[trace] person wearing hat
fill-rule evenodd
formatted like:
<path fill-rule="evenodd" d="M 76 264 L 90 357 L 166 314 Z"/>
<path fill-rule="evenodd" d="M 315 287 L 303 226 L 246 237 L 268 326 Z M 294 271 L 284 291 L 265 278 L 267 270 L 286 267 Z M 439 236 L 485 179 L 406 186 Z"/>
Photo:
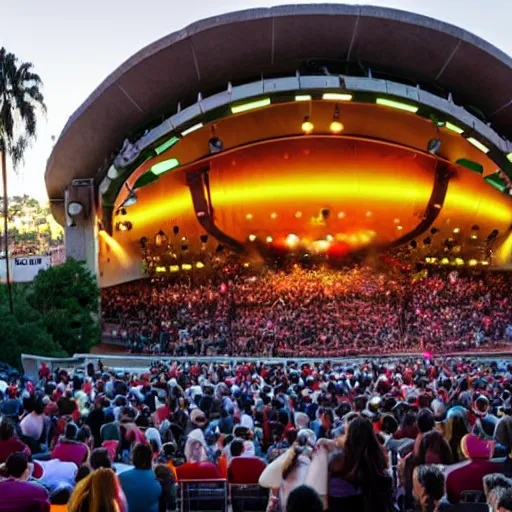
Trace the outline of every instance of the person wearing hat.
<path fill-rule="evenodd" d="M 48 512 L 50 509 L 49 495 L 45 488 L 37 483 L 29 482 L 31 470 L 27 455 L 18 452 L 10 454 L 5 464 L 6 478 L 0 481 L 0 512 Z"/>

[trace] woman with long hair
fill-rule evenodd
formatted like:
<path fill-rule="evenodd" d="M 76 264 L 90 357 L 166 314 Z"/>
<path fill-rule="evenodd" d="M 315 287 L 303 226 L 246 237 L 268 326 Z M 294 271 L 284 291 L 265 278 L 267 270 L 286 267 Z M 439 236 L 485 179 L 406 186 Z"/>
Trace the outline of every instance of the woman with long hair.
<path fill-rule="evenodd" d="M 454 414 L 449 416 L 445 423 L 445 438 L 450 446 L 453 457 L 453 462 L 456 463 L 463 461 L 465 458 L 461 448 L 461 440 L 465 435 L 470 433 L 469 430 L 466 418 L 461 414 Z"/>
<path fill-rule="evenodd" d="M 370 420 L 363 417 L 357 417 L 348 424 L 348 429 L 342 452 L 334 457 L 329 464 L 329 481 L 328 504 L 329 510 L 362 510 L 366 512 L 389 511 L 393 509 L 393 495 L 392 478 L 388 468 L 388 458 L 384 449 L 378 440 Z"/>
<path fill-rule="evenodd" d="M 68 504 L 68 508 L 69 512 L 119 512 L 121 509 L 117 500 L 117 481 L 115 473 L 111 469 L 101 468 L 91 473 L 77 484 Z"/>

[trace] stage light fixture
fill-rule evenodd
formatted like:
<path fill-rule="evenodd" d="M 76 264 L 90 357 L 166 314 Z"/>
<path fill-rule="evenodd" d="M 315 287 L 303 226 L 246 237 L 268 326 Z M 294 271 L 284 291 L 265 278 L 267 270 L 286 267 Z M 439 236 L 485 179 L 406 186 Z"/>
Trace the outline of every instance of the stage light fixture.
<path fill-rule="evenodd" d="M 192 265 L 190 264 L 185 264 L 187 263 L 183 264 L 182 264 L 181 268 L 184 270 L 188 270 L 187 271 L 192 269 Z"/>
<path fill-rule="evenodd" d="M 393 222 L 396 224 L 400 224 L 400 219 L 398 218 L 394 218 Z"/>
<path fill-rule="evenodd" d="M 445 127 L 449 130 L 454 132 L 458 134 L 462 134 L 464 131 L 463 129 L 454 124 L 450 122 L 446 122 Z"/>
<path fill-rule="evenodd" d="M 176 273 L 174 272 L 179 272 L 180 268 L 179 265 L 171 265 L 169 268 L 170 272 Z"/>
<path fill-rule="evenodd" d="M 187 129 L 182 132 L 182 136 L 185 136 L 193 132 L 198 130 L 204 126 L 203 123 L 196 123 L 198 124 L 194 125 Z"/>
<path fill-rule="evenodd" d="M 245 217 L 246 217 L 246 220 L 252 220 L 253 218 L 253 214 L 251 213 L 247 213 Z"/>
<path fill-rule="evenodd" d="M 122 204 L 121 207 L 129 207 L 134 205 L 137 201 L 137 196 L 127 183 L 125 183 L 125 186 L 129 192 L 128 196 L 126 198 Z"/>
<path fill-rule="evenodd" d="M 338 219 L 342 219 L 345 218 L 346 214 L 345 212 L 341 211 L 342 212 L 338 212 Z"/>
<path fill-rule="evenodd" d="M 403 230 L 403 226 L 402 225 L 398 225 L 397 228 L 397 230 L 402 231 Z"/>
<path fill-rule="evenodd" d="M 489 264 L 489 262 L 485 260 L 482 260 L 481 263 L 481 265 L 486 266 L 490 265 Z"/>
<path fill-rule="evenodd" d="M 272 236 L 267 236 L 266 238 L 266 242 L 270 244 L 271 242 L 272 244 L 273 240 Z"/>
<path fill-rule="evenodd" d="M 418 111 L 419 107 L 412 105 L 396 101 L 391 100 L 384 98 L 377 98 L 376 103 L 379 105 L 385 106 L 397 109 L 406 111 L 411 113 L 415 113 Z"/>
<path fill-rule="evenodd" d="M 472 267 L 477 265 L 477 263 L 478 263 L 476 259 L 470 259 L 468 263 L 470 267 L 471 265 Z"/>
<path fill-rule="evenodd" d="M 168 149 L 175 145 L 180 140 L 178 137 L 174 136 L 173 137 L 162 144 L 154 148 L 157 155 L 159 155 L 166 151 Z"/>
<path fill-rule="evenodd" d="M 209 139 L 209 150 L 210 154 L 215 154 L 220 153 L 223 149 L 223 143 L 221 139 L 215 136 Z"/>
<path fill-rule="evenodd" d="M 478 239 L 478 235 L 476 233 L 472 233 L 470 236 L 470 237 L 472 240 L 476 240 Z"/>
<path fill-rule="evenodd" d="M 512 152 L 507 154 L 507 158 L 511 163 L 512 161 Z"/>
<path fill-rule="evenodd" d="M 472 137 L 468 137 L 470 138 L 467 138 L 468 142 L 469 142 L 478 149 L 484 153 L 487 154 L 490 150 L 489 148 L 476 139 Z"/>
<path fill-rule="evenodd" d="M 453 233 L 455 234 L 459 234 L 461 230 L 459 230 L 461 229 L 457 227 L 453 229 Z"/>
<path fill-rule="evenodd" d="M 256 235 L 254 234 L 250 234 L 248 238 L 249 238 L 249 241 L 254 242 L 256 239 Z"/>
<path fill-rule="evenodd" d="M 272 212 L 270 215 L 270 218 L 273 220 L 277 219 L 278 216 L 276 212 Z"/>
<path fill-rule="evenodd" d="M 368 218 L 372 217 L 372 211 L 367 211 L 365 214 L 366 217 Z"/>
<path fill-rule="evenodd" d="M 298 218 L 302 218 L 302 213 L 301 211 L 297 211 L 295 214 L 295 218 L 300 219 Z"/>
<path fill-rule="evenodd" d="M 131 230 L 133 226 L 131 222 L 127 221 L 128 222 L 120 222 L 116 223 L 116 230 L 119 231 L 129 231 Z"/>
<path fill-rule="evenodd" d="M 430 154 L 435 155 L 441 146 L 441 141 L 438 139 L 432 138 L 434 139 L 430 139 L 427 146 L 427 150 Z"/>
<path fill-rule="evenodd" d="M 166 160 L 153 165 L 151 168 L 151 172 L 155 175 L 158 176 L 162 174 L 179 166 L 180 164 L 179 160 L 175 158 L 170 159 Z"/>
<path fill-rule="evenodd" d="M 336 104 L 334 110 L 333 119 L 330 125 L 330 129 L 331 133 L 337 134 L 342 132 L 344 128 L 343 124 L 339 121 L 339 117 L 340 113 L 338 104 Z"/>
<path fill-rule="evenodd" d="M 440 263 L 443 265 L 448 265 L 449 263 L 449 259 L 445 257 L 441 259 Z"/>
<path fill-rule="evenodd" d="M 456 265 L 460 266 L 464 265 L 464 260 L 461 258 L 456 258 L 455 261 Z"/>
<path fill-rule="evenodd" d="M 327 234 L 325 238 L 326 238 L 326 241 L 331 242 L 333 242 L 334 239 L 333 235 L 329 234 Z"/>
<path fill-rule="evenodd" d="M 78 202 L 70 202 L 68 205 L 67 212 L 70 217 L 75 217 L 79 215 L 83 212 L 83 207 L 82 203 Z"/>
<path fill-rule="evenodd" d="M 199 269 L 205 268 L 203 267 L 205 266 L 203 262 L 199 261 L 196 264 L 196 268 Z"/>
<path fill-rule="evenodd" d="M 312 96 L 310 95 L 296 95 L 295 97 L 295 101 L 299 101 L 297 102 L 304 101 L 310 101 L 312 100 Z"/>
<path fill-rule="evenodd" d="M 206 244 L 208 240 L 208 235 L 206 235 L 202 234 L 204 235 L 200 235 L 200 240 L 202 244 Z"/>
<path fill-rule="evenodd" d="M 314 125 L 313 124 L 310 120 L 310 118 L 309 116 L 305 116 L 301 127 L 304 133 L 306 134 L 310 134 L 312 133 L 314 129 Z"/>
<path fill-rule="evenodd" d="M 442 205 L 438 203 L 434 203 L 433 206 L 436 209 L 441 209 L 442 207 Z"/>
<path fill-rule="evenodd" d="M 179 226 L 176 225 L 173 227 L 173 231 L 174 235 L 175 235 L 179 234 L 180 229 Z"/>
<path fill-rule="evenodd" d="M 271 104 L 270 98 L 265 98 L 253 101 L 243 104 L 231 107 L 232 114 L 236 114 L 260 108 L 267 106 Z"/>
<path fill-rule="evenodd" d="M 353 96 L 351 94 L 343 93 L 324 93 L 322 97 L 323 100 L 334 101 L 351 101 Z"/>

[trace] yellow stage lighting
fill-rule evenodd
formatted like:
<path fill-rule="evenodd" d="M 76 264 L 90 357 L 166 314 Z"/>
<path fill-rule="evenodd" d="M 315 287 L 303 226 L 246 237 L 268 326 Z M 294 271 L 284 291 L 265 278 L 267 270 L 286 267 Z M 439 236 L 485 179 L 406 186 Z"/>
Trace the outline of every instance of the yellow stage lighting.
<path fill-rule="evenodd" d="M 330 131 L 333 133 L 337 134 L 342 132 L 344 128 L 344 125 L 339 121 L 332 121 L 330 125 Z"/>
<path fill-rule="evenodd" d="M 314 129 L 314 125 L 313 124 L 310 120 L 309 116 L 305 116 L 301 127 L 302 129 L 305 134 L 310 134 L 312 133 Z"/>

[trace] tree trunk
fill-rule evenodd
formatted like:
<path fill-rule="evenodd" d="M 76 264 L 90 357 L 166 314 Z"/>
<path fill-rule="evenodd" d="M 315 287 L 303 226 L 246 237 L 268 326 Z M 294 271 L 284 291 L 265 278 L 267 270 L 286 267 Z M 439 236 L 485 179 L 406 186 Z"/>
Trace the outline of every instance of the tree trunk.
<path fill-rule="evenodd" d="M 13 307 L 12 286 L 10 277 L 9 254 L 8 218 L 8 202 L 7 179 L 7 164 L 5 151 L 1 152 L 2 168 L 3 196 L 3 206 L 4 228 L 4 244 L 5 252 L 6 274 L 6 281 L 10 312 L 13 313 Z"/>

